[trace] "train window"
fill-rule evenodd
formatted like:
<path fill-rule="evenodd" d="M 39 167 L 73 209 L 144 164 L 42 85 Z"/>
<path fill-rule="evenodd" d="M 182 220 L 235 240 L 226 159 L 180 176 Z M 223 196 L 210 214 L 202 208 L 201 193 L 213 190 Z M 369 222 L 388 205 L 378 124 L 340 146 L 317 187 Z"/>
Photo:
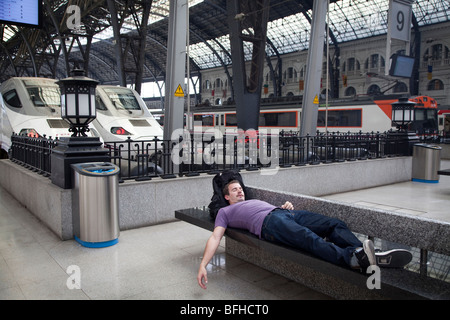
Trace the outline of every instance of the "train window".
<path fill-rule="evenodd" d="M 43 86 L 39 87 L 28 87 L 27 89 L 29 96 L 35 107 L 60 107 L 61 103 L 61 97 L 59 87 L 55 86 Z"/>
<path fill-rule="evenodd" d="M 237 118 L 236 114 L 227 113 L 225 119 L 225 125 L 228 126 L 237 126 Z"/>
<path fill-rule="evenodd" d="M 330 127 L 362 127 L 362 109 L 351 109 L 349 110 L 328 110 L 328 121 L 327 125 Z M 326 123 L 325 122 L 325 117 L 326 111 L 322 110 L 318 112 L 318 116 L 317 127 L 325 127 Z"/>
<path fill-rule="evenodd" d="M 138 102 L 132 91 L 126 88 L 104 88 L 105 91 L 109 98 L 117 109 L 134 110 L 141 110 Z"/>
<path fill-rule="evenodd" d="M 194 123 L 197 122 L 201 122 L 202 126 L 214 126 L 214 115 L 212 114 L 194 114 Z"/>
<path fill-rule="evenodd" d="M 296 127 L 297 125 L 296 116 L 296 112 L 262 112 L 264 113 L 260 113 L 259 121 L 259 125 L 261 126 L 272 127 Z"/>
<path fill-rule="evenodd" d="M 414 120 L 415 120 L 413 124 L 412 125 L 412 129 L 420 131 L 420 130 L 427 129 L 438 130 L 437 111 L 436 109 L 415 108 L 414 113 L 415 117 Z"/>
<path fill-rule="evenodd" d="M 421 121 L 424 120 L 435 120 L 436 118 L 437 111 L 434 109 L 422 109 L 416 108 L 415 111 L 415 120 Z"/>
<path fill-rule="evenodd" d="M 96 96 L 96 108 L 97 110 L 106 111 L 107 109 L 107 108 L 105 104 L 102 99 L 98 96 Z"/>
<path fill-rule="evenodd" d="M 6 103 L 11 106 L 17 108 L 21 108 L 22 106 L 22 105 L 16 90 L 14 89 L 3 94 L 3 98 Z"/>
<path fill-rule="evenodd" d="M 259 126 L 266 127 L 297 127 L 297 116 L 295 111 L 286 112 L 264 112 L 260 113 L 259 118 Z M 237 126 L 237 119 L 236 114 L 227 113 L 225 119 L 225 126 Z"/>

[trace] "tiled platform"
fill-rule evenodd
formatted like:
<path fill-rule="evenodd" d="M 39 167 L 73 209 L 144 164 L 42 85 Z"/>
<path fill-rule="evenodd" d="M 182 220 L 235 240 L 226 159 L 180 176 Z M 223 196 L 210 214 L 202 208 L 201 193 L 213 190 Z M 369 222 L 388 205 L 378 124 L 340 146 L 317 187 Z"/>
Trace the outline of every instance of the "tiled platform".
<path fill-rule="evenodd" d="M 325 196 L 326 199 L 336 200 L 385 209 L 394 211 L 443 221 L 450 222 L 450 176 L 442 175 L 439 178 L 439 183 L 427 183 L 410 181 L 391 185 Z M 450 169 L 450 160 L 441 160 L 441 169 Z"/>
<path fill-rule="evenodd" d="M 326 296 L 284 278 L 225 254 L 222 245 L 209 267 L 209 284 L 207 290 L 202 290 L 196 283 L 197 270 L 210 232 L 183 222 L 176 222 L 137 229 L 122 231 L 117 245 L 101 249 L 84 248 L 74 241 L 61 241 L 3 189 L 0 188 L 0 300 L 15 299 L 193 299 L 257 299 L 330 299 Z M 441 176 L 439 184 L 427 184 L 410 182 L 327 196 L 325 198 L 358 203 L 366 205 L 395 207 L 397 211 L 446 221 L 450 221 L 450 176 Z M 80 268 L 81 289 L 68 289 L 67 284 L 69 277 L 65 270 L 74 264 Z M 441 169 L 450 168 L 450 161 L 441 161 Z"/>
<path fill-rule="evenodd" d="M 61 241 L 3 189 L 0 189 L 0 300 L 17 299 L 162 299 L 190 299 L 194 300 L 225 299 L 233 300 L 244 299 L 260 300 L 311 299 L 329 299 L 327 297 L 296 283 L 230 256 L 224 253 L 224 245 L 220 248 L 209 267 L 209 282 L 208 289 L 204 290 L 199 287 L 196 280 L 198 268 L 209 232 L 181 221 L 121 232 L 118 244 L 109 248 L 97 249 L 90 249 L 83 247 L 74 241 Z M 73 265 L 80 267 L 81 290 L 67 288 L 69 276 L 66 272 L 67 268 Z"/>

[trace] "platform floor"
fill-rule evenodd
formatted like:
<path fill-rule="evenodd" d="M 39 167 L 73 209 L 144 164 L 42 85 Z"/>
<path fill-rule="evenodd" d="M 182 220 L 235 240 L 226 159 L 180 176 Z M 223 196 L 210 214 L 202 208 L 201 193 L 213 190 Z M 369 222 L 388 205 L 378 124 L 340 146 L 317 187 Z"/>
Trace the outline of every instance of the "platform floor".
<path fill-rule="evenodd" d="M 97 249 L 85 248 L 73 240 L 61 241 L 6 191 L 0 187 L 0 300 L 54 300 L 58 299 L 71 300 L 124 300 L 128 299 L 179 300 L 276 300 L 299 299 L 329 299 L 327 296 L 226 254 L 222 244 L 209 267 L 209 282 L 208 289 L 204 290 L 199 287 L 196 280 L 198 267 L 210 232 L 181 221 L 125 231 L 121 232 L 118 244 L 107 248 Z M 81 290 L 69 288 L 73 283 L 66 272 L 70 266 L 79 266 Z M 75 274 L 69 269 L 73 279 Z"/>
<path fill-rule="evenodd" d="M 427 183 L 411 181 L 350 192 L 335 194 L 322 197 L 324 198 L 384 209 L 391 210 L 400 213 L 404 213 L 443 221 L 450 222 L 450 176 L 440 175 L 438 183 Z M 450 160 L 441 160 L 441 169 L 450 169 Z"/>
<path fill-rule="evenodd" d="M 209 283 L 207 291 L 199 288 L 196 282 L 197 270 L 210 232 L 181 221 L 121 232 L 118 244 L 108 248 L 98 249 L 85 248 L 74 241 L 61 241 L 6 191 L 0 187 L 0 300 L 16 299 L 20 300 L 87 299 L 152 299 L 156 300 L 189 299 L 195 300 L 210 299 L 250 300 L 329 299 L 327 296 L 226 254 L 222 244 L 209 267 Z M 428 184 L 409 182 L 346 193 L 331 195 L 326 198 L 359 203 L 365 205 L 394 207 L 401 212 L 450 221 L 450 176 L 441 176 L 439 184 Z M 79 267 L 81 289 L 68 289 L 73 283 L 66 272 L 73 266 Z M 442 161 L 441 169 L 450 168 L 450 161 Z"/>

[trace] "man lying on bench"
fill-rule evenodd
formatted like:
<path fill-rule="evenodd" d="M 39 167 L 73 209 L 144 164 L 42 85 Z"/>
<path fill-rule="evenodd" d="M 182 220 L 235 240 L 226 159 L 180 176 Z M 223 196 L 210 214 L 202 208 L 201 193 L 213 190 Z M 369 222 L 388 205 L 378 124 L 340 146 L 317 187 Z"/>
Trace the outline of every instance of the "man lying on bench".
<path fill-rule="evenodd" d="M 238 180 L 232 180 L 226 184 L 223 190 L 223 194 L 229 205 L 220 209 L 217 214 L 213 232 L 206 244 L 204 254 L 198 272 L 197 281 L 201 288 L 206 289 L 207 277 L 206 267 L 216 251 L 227 227 L 245 229 L 262 239 L 276 243 L 282 243 L 305 251 L 334 264 L 364 271 L 371 265 L 377 265 L 377 259 L 385 263 L 379 266 L 393 267 L 403 267 L 411 261 L 412 255 L 408 250 L 398 249 L 376 253 L 372 240 L 365 240 L 362 244 L 348 228 L 343 221 L 307 211 L 299 210 L 294 210 L 293 205 L 288 201 L 279 208 L 261 200 L 246 200 L 242 186 Z"/>

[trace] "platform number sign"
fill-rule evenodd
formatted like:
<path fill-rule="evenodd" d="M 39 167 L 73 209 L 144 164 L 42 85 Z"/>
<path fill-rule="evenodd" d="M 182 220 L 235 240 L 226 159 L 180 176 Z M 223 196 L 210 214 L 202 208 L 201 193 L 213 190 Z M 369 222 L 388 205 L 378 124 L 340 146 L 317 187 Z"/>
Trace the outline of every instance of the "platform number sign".
<path fill-rule="evenodd" d="M 412 6 L 413 1 L 403 0 L 390 0 L 389 15 L 389 32 L 392 39 L 396 39 L 406 41 L 410 41 L 411 26 Z"/>

